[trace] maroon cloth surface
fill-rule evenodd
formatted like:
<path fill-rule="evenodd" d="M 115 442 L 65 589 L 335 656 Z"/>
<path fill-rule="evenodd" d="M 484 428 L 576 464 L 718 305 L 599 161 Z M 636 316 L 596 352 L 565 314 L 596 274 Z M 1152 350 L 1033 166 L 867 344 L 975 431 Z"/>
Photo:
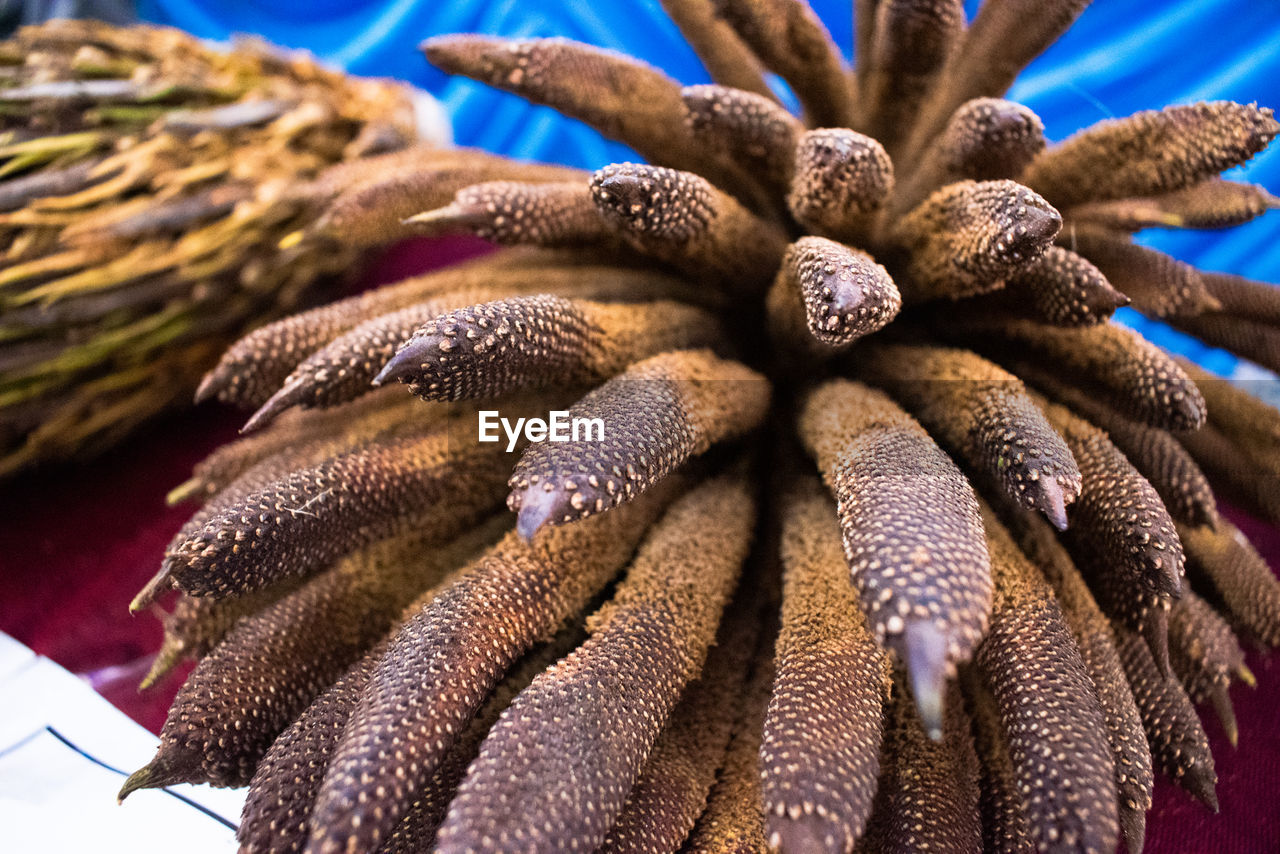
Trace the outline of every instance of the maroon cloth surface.
<path fill-rule="evenodd" d="M 215 447 L 233 438 L 245 415 L 213 404 L 163 418 L 106 456 L 93 462 L 49 467 L 0 487 L 0 629 L 91 682 L 107 699 L 148 729 L 158 733 L 170 701 L 189 667 L 142 695 L 134 687 L 148 668 L 163 634 L 151 614 L 128 615 L 129 601 L 158 568 L 166 544 L 191 513 L 191 506 L 165 507 L 165 493 L 188 477 L 193 466 Z M 1247 662 L 1259 679 L 1257 688 L 1236 687 L 1232 693 L 1241 733 L 1239 749 L 1231 749 L 1211 711 L 1203 715 L 1211 740 L 1219 778 L 1220 815 L 1215 816 L 1165 780 L 1157 781 L 1155 805 L 1148 817 L 1147 852 L 1221 852 L 1243 854 L 1280 851 L 1280 815 L 1274 807 L 1280 787 L 1280 658 L 1251 651 Z M 371 283 L 389 281 L 485 251 L 483 245 L 471 240 L 408 245 L 382 259 L 367 279 Z M 1280 565 L 1280 530 L 1230 513 L 1274 566 Z"/>

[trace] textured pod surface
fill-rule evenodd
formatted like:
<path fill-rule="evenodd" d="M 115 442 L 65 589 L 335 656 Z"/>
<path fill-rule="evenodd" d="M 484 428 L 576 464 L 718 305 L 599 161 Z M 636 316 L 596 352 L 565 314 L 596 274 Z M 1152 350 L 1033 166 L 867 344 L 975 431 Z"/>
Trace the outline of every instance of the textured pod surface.
<path fill-rule="evenodd" d="M 975 495 L 960 471 L 917 422 L 881 393 L 854 382 L 835 380 L 818 387 L 805 401 L 799 424 L 800 436 L 837 500 L 846 558 L 869 625 L 878 642 L 895 651 L 911 672 L 913 693 L 930 734 L 941 731 L 944 681 L 958 663 L 967 661 L 986 630 L 991 607 L 990 563 Z"/>
<path fill-rule="evenodd" d="M 835 507 L 814 483 L 789 495 L 784 512 L 781 551 L 784 570 L 783 607 L 776 653 L 776 675 L 765 721 L 760 757 L 763 793 L 770 844 L 780 850 L 848 851 L 862 834 L 872 806 L 880 770 L 883 705 L 888 702 L 891 686 L 889 661 L 866 628 L 842 553 Z"/>
<path fill-rule="evenodd" d="M 578 525 L 547 530 L 530 545 L 512 532 L 404 623 L 368 682 L 327 771 L 312 814 L 308 850 L 320 853 L 372 846 L 386 840 L 420 788 L 424 777 L 434 772 L 468 720 L 514 661 L 537 641 L 549 637 L 565 619 L 581 610 L 627 559 L 646 528 L 672 494 L 674 483 L 616 511 Z M 397 745 L 395 764 L 387 765 L 382 757 Z"/>
<path fill-rule="evenodd" d="M 518 529 L 529 538 L 543 526 L 567 523 L 605 512 L 639 496 L 687 459 L 705 452 L 713 444 L 751 429 L 764 418 L 771 391 L 767 380 L 739 363 L 719 359 L 707 351 L 675 351 L 644 360 L 590 393 L 569 410 L 569 418 L 598 419 L 603 426 L 596 437 L 584 428 L 583 439 L 533 445 L 519 460 L 511 477 L 508 506 L 518 513 Z"/>
<path fill-rule="evenodd" d="M 895 225 L 895 237 L 910 253 L 908 270 L 914 281 L 904 295 L 910 301 L 943 298 L 958 299 L 1003 288 L 1007 279 L 1043 253 L 1056 237 L 1062 225 L 1061 215 L 1038 194 L 1011 180 L 956 182 L 935 192 Z"/>
<path fill-rule="evenodd" d="M 1220 520 L 1216 529 L 1180 527 L 1179 534 L 1187 550 L 1189 569 L 1204 591 L 1212 591 L 1235 621 L 1250 635 L 1270 647 L 1280 646 L 1280 583 L 1257 551 L 1238 528 L 1226 520 Z"/>
<path fill-rule="evenodd" d="M 263 610 L 242 620 L 195 669 L 175 700 L 162 732 L 160 752 L 139 778 L 147 788 L 182 781 L 244 786 L 274 738 L 322 691 L 389 630 L 400 610 L 425 588 L 437 582 L 499 536 L 505 520 L 495 519 L 438 548 L 434 537 L 417 532 L 376 545 L 349 558 Z"/>
<path fill-rule="evenodd" d="M 589 639 L 542 675 L 514 700 L 489 733 L 461 785 L 437 838 L 442 851 L 595 850 L 620 812 L 657 737 L 688 682 L 698 675 L 747 551 L 754 512 L 742 478 L 710 480 L 674 503 L 643 543 L 612 599 L 588 620 Z"/>
<path fill-rule="evenodd" d="M 992 568 L 997 582 L 991 629 L 978 652 L 977 661 L 997 704 L 1030 833 L 1040 850 L 1114 851 L 1118 835 L 1115 771 L 1104 716 L 1096 692 L 1054 597 L 997 520 L 989 514 L 985 517 L 992 553 Z"/>
<path fill-rule="evenodd" d="M 1266 146 L 1280 130 L 1271 110 L 1222 101 L 1170 107 L 1157 111 L 1144 111 L 1122 119 L 1102 121 L 1043 153 L 1025 172 L 1022 179 L 1057 204 L 1066 205 L 1080 202 L 1138 196 L 1185 187 L 1245 161 Z M 1122 146 L 1128 155 L 1118 164 L 1111 152 Z"/>
<path fill-rule="evenodd" d="M 857 366 L 862 375 L 889 392 L 924 424 L 933 435 L 972 468 L 987 472 L 1018 504 L 1042 511 L 1060 530 L 1067 525 L 1067 506 L 1080 494 L 1081 474 L 1071 452 L 1014 375 L 969 351 L 918 345 L 872 345 L 859 352 Z"/>
<path fill-rule="evenodd" d="M 817 354 L 831 355 L 858 339 L 881 329 L 895 317 L 901 307 L 901 296 L 887 271 L 869 255 L 826 238 L 805 236 L 790 246 L 767 297 L 771 333 L 777 345 L 788 350 L 797 350 L 811 357 Z"/>

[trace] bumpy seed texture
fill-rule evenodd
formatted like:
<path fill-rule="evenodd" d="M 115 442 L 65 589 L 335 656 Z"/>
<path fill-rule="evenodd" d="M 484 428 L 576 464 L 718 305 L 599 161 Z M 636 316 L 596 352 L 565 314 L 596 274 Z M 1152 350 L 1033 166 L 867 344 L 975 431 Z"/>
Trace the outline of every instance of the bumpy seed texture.
<path fill-rule="evenodd" d="M 1268 145 L 1280 129 L 1270 110 L 1228 102 L 1209 102 L 1142 112 L 1125 118 L 1101 122 L 1043 153 L 1023 174 L 1023 181 L 1060 206 L 1090 201 L 1139 196 L 1186 187 L 1243 162 Z M 1122 159 L 1113 154 L 1118 148 L 1126 153 Z"/>
<path fill-rule="evenodd" d="M 673 301 L 612 305 L 539 294 L 484 303 L 441 314 L 415 331 L 377 376 L 380 383 L 394 378 L 411 384 L 411 390 L 428 400 L 454 400 L 497 397 L 524 388 L 534 388 L 555 383 L 572 386 L 608 379 L 632 363 L 668 350 L 711 343 L 719 334 L 714 319 L 705 312 Z"/>
<path fill-rule="evenodd" d="M 1218 715 L 1233 746 L 1238 738 L 1236 722 L 1227 691 L 1234 676 L 1241 672 L 1244 665 L 1244 655 L 1236 637 L 1227 623 L 1208 603 L 1188 589 L 1171 609 L 1169 622 L 1170 660 L 1174 671 L 1193 703 L 1210 702 Z"/>
<path fill-rule="evenodd" d="M 1142 723 L 1116 649 L 1116 641 L 1110 623 L 1100 609 L 1067 552 L 1044 523 L 1023 512 L 1014 516 L 1014 532 L 1019 546 L 1054 589 L 1056 597 L 1102 708 L 1113 753 L 1118 804 L 1119 825 L 1131 852 L 1141 850 L 1145 833 L 1146 813 L 1152 802 L 1153 775 L 1151 757 Z"/>
<path fill-rule="evenodd" d="M 1062 216 L 1039 195 L 1012 180 L 955 182 L 934 193 L 895 225 L 895 238 L 911 255 L 907 266 L 912 284 L 903 292 L 908 302 L 943 298 L 958 299 L 1003 288 L 1008 278 L 1040 256 L 1056 237 L 1062 225 Z"/>
<path fill-rule="evenodd" d="M 1213 764 L 1192 701 L 1213 705 L 1234 740 L 1229 684 L 1252 680 L 1235 637 L 1280 645 L 1280 582 L 1217 508 L 1218 497 L 1260 518 L 1280 522 L 1280 412 L 1162 351 L 1110 318 L 1126 305 L 1263 366 L 1280 367 L 1280 289 L 1226 273 L 1202 272 L 1139 244 L 1138 230 L 1235 226 L 1277 206 L 1267 191 L 1217 175 L 1261 152 L 1280 128 L 1268 109 L 1227 103 L 1187 105 L 1102 123 L 1060 143 L 1044 137 L 1059 121 L 1002 98 L 1023 67 L 1069 26 L 1088 0 L 984 0 L 969 24 L 961 0 L 855 0 L 853 70 L 805 0 L 662 0 L 715 82 L 690 87 L 624 55 L 560 39 L 434 38 L 423 47 L 434 63 L 554 108 L 629 146 L 646 162 L 602 164 L 593 172 L 512 161 L 479 151 L 408 149 L 402 126 L 370 120 L 333 137 L 310 99 L 231 102 L 186 60 L 163 66 L 157 80 L 209 102 L 121 149 L 112 124 L 153 109 L 148 36 L 85 25 L 24 31 L 0 48 L 0 61 L 53 79 L 0 91 L 3 126 L 55 135 L 0 140 L 0 339 L 0 433 L 94 430 L 114 414 L 52 407 L 40 391 L 117 333 L 62 347 L 107 312 L 162 303 L 240 258 L 239 243 L 261 247 L 214 300 L 295 298 L 315 274 L 404 235 L 465 231 L 508 246 L 469 264 L 394 284 L 250 331 L 208 376 L 200 395 L 254 408 L 245 439 L 214 455 L 170 495 L 200 503 L 134 607 L 180 588 L 156 675 L 181 655 L 201 655 L 155 764 L 126 787 L 189 779 L 253 780 L 240 835 L 246 852 L 577 851 L 1112 851 L 1119 837 L 1140 854 L 1156 767 L 1212 805 Z M 273 142 L 242 159 L 319 157 L 267 190 L 207 129 L 237 127 Z M 207 319 L 176 304 L 141 334 L 160 348 Z M 425 579 L 454 541 L 490 526 L 499 543 Z M 417 553 L 362 574 L 344 568 L 408 541 Z M 511 513 L 485 523 L 506 485 Z"/>
<path fill-rule="evenodd" d="M 977 355 L 963 350 L 918 345 L 872 345 L 856 353 L 858 371 L 867 379 L 885 389 L 917 417 L 938 440 L 971 467 L 984 472 L 1020 505 L 1041 511 L 1060 529 L 1067 527 L 1067 507 L 1081 492 L 1081 475 L 1071 451 L 1026 392 L 1018 378 Z"/>
<path fill-rule="evenodd" d="M 776 652 L 776 676 L 765 722 L 760 758 L 764 803 L 771 846 L 785 851 L 806 849 L 817 841 L 817 850 L 848 851 L 861 836 L 871 809 L 879 775 L 882 734 L 882 707 L 888 700 L 891 688 L 889 661 L 866 628 L 843 558 L 835 507 L 814 482 L 786 498 L 781 546 L 784 576 L 782 617 Z"/>
<path fill-rule="evenodd" d="M 469 769 L 439 833 L 437 844 L 444 851 L 595 850 L 620 812 L 646 758 L 687 683 L 698 675 L 745 556 L 754 515 L 742 478 L 710 480 L 675 503 L 643 543 L 612 600 L 588 620 L 589 640 L 533 682 L 498 720 Z"/>
<path fill-rule="evenodd" d="M 1206 592 L 1213 591 L 1215 598 L 1223 603 L 1227 612 L 1248 635 L 1273 648 L 1280 646 L 1280 582 L 1257 551 L 1240 530 L 1224 519 L 1220 519 L 1216 529 L 1180 527 L 1179 534 L 1187 550 L 1188 568 L 1200 588 Z"/>
<path fill-rule="evenodd" d="M 928 738 L 912 706 L 905 684 L 900 680 L 895 685 L 897 695 L 887 712 L 885 763 L 864 844 L 866 850 L 881 852 L 953 851 L 978 853 L 982 850 L 977 765 L 970 728 L 957 691 L 949 692 L 944 733 L 941 738 Z"/>
<path fill-rule="evenodd" d="M 741 688 L 746 681 L 759 632 L 757 608 L 736 600 L 725 613 L 716 644 L 710 650 L 700 678 L 689 684 L 652 749 L 622 809 L 598 850 L 608 854 L 666 852 L 677 852 L 702 814 L 727 750 L 739 704 Z"/>
<path fill-rule="evenodd" d="M 577 525 L 548 530 L 531 545 L 512 532 L 404 623 L 368 682 L 327 771 L 311 817 L 309 851 L 328 852 L 372 847 L 387 838 L 428 776 L 434 771 L 481 703 L 514 661 L 536 642 L 550 636 L 566 618 L 580 611 L 627 559 L 646 528 L 670 498 L 674 483 L 614 511 Z"/>
<path fill-rule="evenodd" d="M 1133 331 L 1113 323 L 1084 328 L 1061 328 L 1020 320 L 993 323 L 988 319 L 966 318 L 957 324 L 973 335 L 994 334 L 1016 346 L 1018 357 L 1034 358 L 1037 364 L 1074 377 L 1088 390 L 1106 397 L 1113 408 L 1136 421 L 1170 430 L 1196 430 L 1204 424 L 1206 416 L 1204 400 L 1192 379 L 1167 355 Z M 996 349 L 988 343 L 977 345 L 979 350 Z"/>
<path fill-rule="evenodd" d="M 1113 761 L 1103 713 L 1095 690 L 1053 595 L 995 517 L 988 512 L 986 519 L 997 593 L 990 632 L 978 649 L 977 662 L 995 699 L 1021 794 L 1029 831 L 1040 850 L 1114 851 L 1118 835 L 1117 800 Z"/>
<path fill-rule="evenodd" d="M 763 419 L 769 400 L 769 382 L 739 363 L 719 359 L 707 351 L 675 351 L 643 360 L 587 395 L 569 410 L 569 420 L 582 419 L 583 437 L 532 445 L 522 456 L 511 477 L 508 506 L 518 513 L 517 529 L 528 538 L 545 525 L 562 524 L 604 512 L 638 496 L 687 459 L 705 452 L 711 445 L 751 429 Z"/>
<path fill-rule="evenodd" d="M 1206 735 L 1189 698 L 1175 677 L 1159 673 L 1147 647 L 1138 636 L 1124 628 L 1116 626 L 1117 650 L 1128 677 L 1137 707 L 1142 717 L 1155 767 L 1215 812 L 1218 807 L 1215 789 L 1217 778 Z"/>
<path fill-rule="evenodd" d="M 798 350 L 810 359 L 825 353 L 831 355 L 862 337 L 880 330 L 896 316 L 901 306 L 901 297 L 888 272 L 869 255 L 826 238 L 806 236 L 790 246 L 767 297 L 771 334 L 778 346 L 790 350 Z"/>
<path fill-rule="evenodd" d="M 835 380 L 818 387 L 805 401 L 799 424 L 800 435 L 838 503 L 846 559 L 868 623 L 879 643 L 896 651 L 911 673 L 912 689 L 928 731 L 935 737 L 941 732 L 943 685 L 957 663 L 966 662 L 986 630 L 991 607 L 990 564 L 976 497 L 960 471 L 918 423 L 880 392 L 854 382 Z"/>
<path fill-rule="evenodd" d="M 288 577 L 309 574 L 362 543 L 370 542 L 412 525 L 443 538 L 477 519 L 499 499 L 503 468 L 499 452 L 490 446 L 477 445 L 471 438 L 445 432 L 373 445 L 304 469 L 252 493 L 214 515 L 195 536 L 176 544 L 165 557 L 174 580 L 184 591 L 197 595 L 238 595 Z"/>
<path fill-rule="evenodd" d="M 400 611 L 418 594 L 499 536 L 505 520 L 495 519 L 438 548 L 434 537 L 415 532 L 371 547 L 348 558 L 304 586 L 240 622 L 197 667 L 178 694 L 162 731 L 160 751 L 143 773 L 144 786 L 153 787 L 178 782 L 209 782 L 219 785 L 245 785 L 273 739 L 325 688 L 389 630 Z"/>
<path fill-rule="evenodd" d="M 671 265 L 698 278 L 709 277 L 732 288 L 749 292 L 762 290 L 777 267 L 787 243 L 782 229 L 756 216 L 697 174 L 642 164 L 623 163 L 604 167 L 592 176 L 591 193 L 603 217 L 619 231 L 628 244 L 642 254 Z"/>
<path fill-rule="evenodd" d="M 1079 500 L 1071 511 L 1072 536 L 1087 539 L 1106 560 L 1112 571 L 1154 593 L 1175 597 L 1181 592 L 1184 556 L 1174 523 L 1156 491 L 1139 473 L 1103 432 L 1059 405 L 1049 404 L 1043 408 L 1049 420 L 1064 438 L 1080 467 L 1083 485 Z"/>

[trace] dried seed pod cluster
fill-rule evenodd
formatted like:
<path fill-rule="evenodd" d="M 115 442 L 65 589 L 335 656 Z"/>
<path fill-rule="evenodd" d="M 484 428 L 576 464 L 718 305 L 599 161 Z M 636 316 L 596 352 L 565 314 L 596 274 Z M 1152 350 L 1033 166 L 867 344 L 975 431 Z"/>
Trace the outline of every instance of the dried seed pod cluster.
<path fill-rule="evenodd" d="M 1197 271 L 1130 242 L 1147 225 L 1231 225 L 1271 207 L 1270 196 L 1215 177 L 1263 149 L 1280 129 L 1268 109 L 1224 103 L 1178 107 L 1105 123 L 1050 144 L 1036 115 L 1001 98 L 1019 70 L 1070 25 L 1085 3 L 987 1 L 969 25 L 958 1 L 859 2 L 854 68 L 801 0 L 663 2 L 717 81 L 688 89 L 645 64 L 572 42 L 449 35 L 426 43 L 432 62 L 560 109 L 651 159 L 585 172 L 483 161 L 460 151 L 332 202 L 312 232 L 397 236 L 385 226 L 472 231 L 506 246 L 483 260 L 280 321 L 243 339 L 208 377 L 203 392 L 254 409 L 255 434 L 217 453 L 179 493 L 205 503 L 176 539 L 146 601 L 171 584 L 182 590 L 165 656 L 204 655 L 172 711 L 158 761 L 129 788 L 175 779 L 252 783 L 240 835 L 245 851 L 805 851 L 1023 850 L 1140 851 L 1156 770 L 1213 806 L 1216 774 L 1194 703 L 1209 702 L 1234 735 L 1227 690 L 1248 675 L 1237 638 L 1280 644 L 1280 582 L 1218 510 L 1214 490 L 1280 522 L 1280 413 L 1198 372 L 1109 319 L 1126 302 L 1253 356 L 1280 330 L 1271 286 Z M 560 408 L 582 424 L 582 435 L 515 427 L 490 445 L 477 435 L 482 411 L 522 418 Z M 762 81 L 766 69 L 788 81 L 805 113 L 790 115 Z M 272 640 L 271 631 L 311 633 L 326 614 L 336 638 Z"/>
<path fill-rule="evenodd" d="M 409 149 L 406 164 L 423 158 L 414 106 L 407 89 L 387 81 L 351 79 L 312 60 L 247 41 L 220 52 L 177 30 L 139 27 L 124 29 L 89 21 L 59 20 L 21 30 L 0 45 L 0 342 L 0 476 L 43 460 L 97 451 L 162 409 L 184 402 L 223 349 L 249 327 L 288 312 L 358 260 L 353 247 L 314 240 L 280 249 L 281 240 L 317 219 L 328 196 L 360 176 L 357 171 L 316 180 L 333 165 Z"/>

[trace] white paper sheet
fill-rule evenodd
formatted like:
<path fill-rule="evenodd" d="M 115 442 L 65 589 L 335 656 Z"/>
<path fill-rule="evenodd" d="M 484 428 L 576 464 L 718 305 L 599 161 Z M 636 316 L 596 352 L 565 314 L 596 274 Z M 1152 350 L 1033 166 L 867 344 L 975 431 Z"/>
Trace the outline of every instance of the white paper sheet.
<path fill-rule="evenodd" d="M 150 761 L 159 740 L 100 697 L 87 683 L 0 632 L 0 825 L 4 850 L 16 854 L 87 852 L 143 854 L 180 851 L 190 854 L 235 852 L 234 830 L 244 801 L 244 789 L 230 790 L 188 785 L 134 792 L 122 806 L 114 799 L 125 775 Z"/>

